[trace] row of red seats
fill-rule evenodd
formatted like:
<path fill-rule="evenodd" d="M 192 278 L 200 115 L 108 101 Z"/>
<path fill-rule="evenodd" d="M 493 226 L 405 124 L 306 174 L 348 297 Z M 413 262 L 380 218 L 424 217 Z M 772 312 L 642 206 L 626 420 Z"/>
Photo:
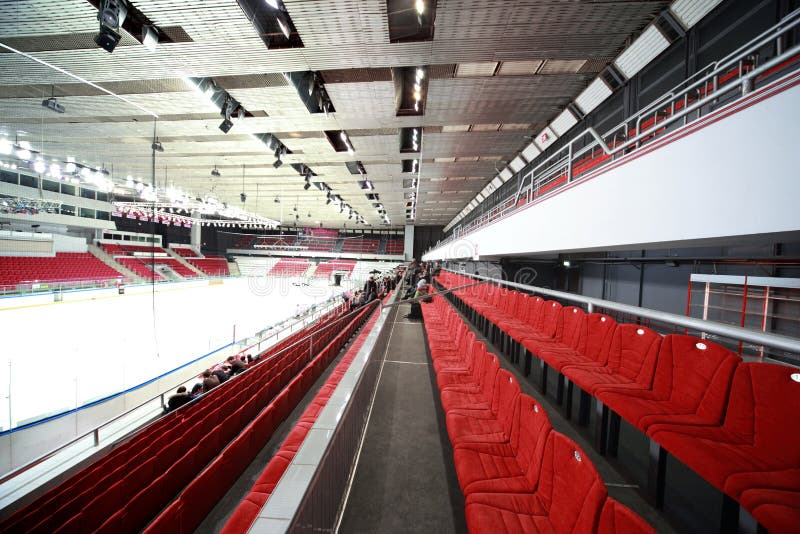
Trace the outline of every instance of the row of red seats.
<path fill-rule="evenodd" d="M 25 282 L 48 282 L 111 279 L 122 278 L 123 275 L 102 262 L 90 253 L 57 253 L 53 257 L 30 256 L 0 256 L 0 284 L 6 285 L 17 284 Z"/>
<path fill-rule="evenodd" d="M 250 492 L 234 511 L 221 532 L 223 534 L 245 533 L 248 531 L 302 444 L 306 436 L 360 349 L 379 316 L 376 312 L 353 343 L 307 408 L 256 481 Z"/>
<path fill-rule="evenodd" d="M 290 258 L 292 259 L 282 258 L 271 268 L 268 274 L 274 276 L 303 276 L 311 265 L 308 260 Z"/>
<path fill-rule="evenodd" d="M 459 483 L 466 499 L 466 520 L 470 532 L 483 532 L 632 533 L 654 533 L 653 529 L 631 510 L 610 498 L 596 469 L 585 453 L 568 437 L 553 430 L 545 410 L 535 399 L 522 393 L 514 376 L 500 366 L 496 356 L 487 352 L 484 344 L 475 340 L 475 336 L 443 298 L 436 296 L 431 304 L 422 304 L 427 337 L 450 439 L 454 448 L 454 460 Z"/>
<path fill-rule="evenodd" d="M 149 260 L 145 260 L 135 257 L 114 257 L 115 260 L 138 275 L 146 280 L 161 281 L 165 279 L 158 273 L 151 269 Z"/>
<path fill-rule="evenodd" d="M 359 311 L 344 325 L 327 329 L 331 333 L 329 342 L 319 344 L 323 347 L 261 413 L 257 414 L 233 441 L 187 485 L 177 498 L 150 523 L 144 532 L 154 534 L 165 532 L 190 534 L 195 531 L 202 521 L 271 438 L 273 432 L 286 418 L 357 330 L 378 306 L 368 306 Z M 127 526 L 127 512 L 121 510 L 103 526 L 113 527 L 110 532 Z M 300 438 L 297 431 L 293 431 L 287 439 L 296 443 L 293 450 L 297 450 L 305 435 Z M 313 409 L 321 410 L 318 404 Z"/>
<path fill-rule="evenodd" d="M 331 339 L 338 330 L 325 327 L 338 320 L 342 312 L 337 310 L 328 314 L 317 323 L 296 333 L 267 350 L 253 368 L 146 427 L 103 457 L 15 513 L 0 524 L 0 532 L 66 532 L 93 531 L 100 528 L 109 517 L 125 510 L 125 531 L 134 531 L 142 527 L 165 506 L 185 484 L 302 370 L 309 360 L 308 343 L 297 343 L 313 331 L 323 331 L 314 337 L 316 351 Z M 218 429 L 209 437 L 210 429 Z"/>
<path fill-rule="evenodd" d="M 379 239 L 357 238 L 359 239 L 343 239 L 342 252 L 357 253 L 377 253 L 380 243 Z"/>
<path fill-rule="evenodd" d="M 578 308 L 484 284 L 455 292 L 466 309 L 513 358 L 525 354 L 525 370 L 530 370 L 530 355 L 535 355 L 541 363 L 541 386 L 546 391 L 548 367 L 559 371 L 557 400 L 566 388 L 567 410 L 569 416 L 573 384 L 596 399 L 603 411 L 597 428 L 599 450 L 603 451 L 607 442 L 617 443 L 618 424 L 610 424 L 615 433 L 608 437 L 609 415 L 620 416 L 725 494 L 737 501 L 771 532 L 791 532 L 800 522 L 800 433 L 791 423 L 797 417 L 791 400 L 800 395 L 800 373 L 787 366 L 757 362 L 745 364 L 736 354 L 713 342 L 691 336 L 675 334 L 664 336 L 646 327 L 634 324 L 617 324 L 611 317 L 595 313 L 587 314 Z M 470 278 L 445 272 L 437 279 L 447 287 L 466 284 Z M 664 476 L 660 476 L 650 485 L 656 505 L 662 504 Z"/>
<path fill-rule="evenodd" d="M 223 258 L 188 258 L 185 260 L 209 276 L 229 276 L 230 274 L 227 261 Z"/>
<path fill-rule="evenodd" d="M 333 260 L 325 262 L 320 262 L 315 270 L 314 277 L 319 278 L 326 278 L 330 277 L 331 273 L 335 271 L 338 272 L 344 272 L 349 276 L 352 272 L 356 264 L 356 262 L 352 260 Z"/>
<path fill-rule="evenodd" d="M 403 240 L 399 239 L 389 239 L 386 243 L 386 254 L 402 254 L 404 251 L 404 244 Z"/>
<path fill-rule="evenodd" d="M 182 247 L 172 247 L 171 250 L 182 257 L 187 258 L 203 258 L 202 254 L 199 254 L 194 251 L 194 249 Z"/>

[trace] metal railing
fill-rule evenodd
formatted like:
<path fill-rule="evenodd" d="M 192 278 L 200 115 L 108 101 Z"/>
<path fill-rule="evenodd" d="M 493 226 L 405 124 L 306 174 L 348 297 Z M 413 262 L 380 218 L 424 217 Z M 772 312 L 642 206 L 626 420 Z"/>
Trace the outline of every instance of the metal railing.
<path fill-rule="evenodd" d="M 613 311 L 633 317 L 637 317 L 676 327 L 688 329 L 706 334 L 710 334 L 774 348 L 794 354 L 800 355 L 800 339 L 787 336 L 714 321 L 695 318 L 601 299 L 534 286 L 473 274 L 448 270 L 451 273 L 490 283 L 496 286 L 502 286 L 541 295 L 553 297 L 557 299 L 585 305 L 589 313 L 598 308 Z"/>
<path fill-rule="evenodd" d="M 784 50 L 783 42 L 787 34 L 800 26 L 800 8 L 785 17 L 777 24 L 742 46 L 724 58 L 714 62 L 676 86 L 646 107 L 601 135 L 591 126 L 576 135 L 566 144 L 520 177 L 516 192 L 498 201 L 492 208 L 465 224 L 455 226 L 450 236 L 436 244 L 431 250 L 447 244 L 504 216 L 533 201 L 599 169 L 618 158 L 629 154 L 659 138 L 699 119 L 715 109 L 724 100 L 726 104 L 745 97 L 773 75 L 790 67 L 795 70 L 800 64 L 800 44 Z M 777 53 L 772 59 L 759 64 L 759 50 L 773 42 Z M 593 140 L 581 147 L 587 135 Z"/>

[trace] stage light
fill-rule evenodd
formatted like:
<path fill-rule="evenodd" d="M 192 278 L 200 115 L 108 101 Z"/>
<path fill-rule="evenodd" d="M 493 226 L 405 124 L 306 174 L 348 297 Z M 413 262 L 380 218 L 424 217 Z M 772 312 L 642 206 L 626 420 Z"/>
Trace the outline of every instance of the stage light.
<path fill-rule="evenodd" d="M 117 32 L 127 13 L 127 8 L 124 0 L 102 0 L 97 17 L 100 23 L 100 28 L 99 33 L 93 38 L 96 44 L 110 53 L 112 53 L 118 44 L 121 38 L 120 34 Z"/>
<path fill-rule="evenodd" d="M 61 114 L 65 113 L 65 107 L 59 103 L 55 97 L 51 97 L 42 101 L 42 106 L 56 112 Z"/>
<path fill-rule="evenodd" d="M 50 175 L 56 178 L 60 178 L 61 174 L 61 170 L 60 166 L 56 163 L 52 163 L 50 166 Z"/>
<path fill-rule="evenodd" d="M 246 193 L 242 192 L 241 194 L 240 192 L 240 199 L 242 203 L 245 203 L 247 199 L 247 197 Z"/>
<path fill-rule="evenodd" d="M 306 190 L 310 189 L 311 185 L 310 183 L 306 182 L 304 185 L 303 189 Z M 328 202 L 330 202 L 329 200 Z"/>
<path fill-rule="evenodd" d="M 18 158 L 24 160 L 29 160 L 32 156 L 30 149 L 30 144 L 26 141 L 20 141 L 19 144 L 19 148 L 16 153 Z"/>
<path fill-rule="evenodd" d="M 418 14 L 421 15 L 424 13 L 425 9 L 425 5 L 424 0 L 416 0 L 415 3 L 415 8 Z"/>
<path fill-rule="evenodd" d="M 160 152 L 164 152 L 164 149 L 162 143 L 158 141 L 152 142 L 151 149 L 154 151 Z"/>
<path fill-rule="evenodd" d="M 41 159 L 37 159 L 34 163 L 33 167 L 35 172 L 39 173 L 40 174 L 44 173 L 46 168 L 45 164 Z"/>
<path fill-rule="evenodd" d="M 569 268 L 571 266 L 571 262 L 568 260 L 564 260 L 562 263 L 563 266 Z"/>
<path fill-rule="evenodd" d="M 210 173 L 210 175 L 216 177 L 220 177 L 221 175 L 215 164 L 214 170 L 213 168 Z"/>
<path fill-rule="evenodd" d="M 281 159 L 277 159 L 273 164 L 273 167 L 276 169 L 280 168 L 283 164 L 283 163 Z"/>
<path fill-rule="evenodd" d="M 71 174 L 75 172 L 77 167 L 76 166 L 74 162 L 70 159 L 68 159 L 68 160 L 65 167 L 65 171 L 66 173 Z"/>
<path fill-rule="evenodd" d="M 5 138 L 0 138 L 0 154 L 6 155 L 10 155 L 13 151 L 13 146 L 9 140 Z"/>
<path fill-rule="evenodd" d="M 92 174 L 92 170 L 88 167 L 82 167 L 81 172 L 80 171 L 81 176 L 88 180 L 88 179 Z"/>

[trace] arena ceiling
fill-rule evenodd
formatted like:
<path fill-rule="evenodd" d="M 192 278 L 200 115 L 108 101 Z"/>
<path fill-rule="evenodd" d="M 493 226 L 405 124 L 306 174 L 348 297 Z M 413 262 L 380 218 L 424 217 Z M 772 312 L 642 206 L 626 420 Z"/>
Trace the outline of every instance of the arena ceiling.
<path fill-rule="evenodd" d="M 297 214 L 300 225 L 355 226 L 314 183 L 323 183 L 375 228 L 386 227 L 377 205 L 381 203 L 391 224 L 445 225 L 550 121 L 670 2 L 666 1 L 486 0 L 424 0 L 423 11 L 434 22 L 414 15 L 418 0 L 284 0 L 279 5 L 290 26 L 290 38 L 281 35 L 271 0 L 129 0 L 138 21 L 154 25 L 160 41 L 153 51 L 140 43 L 141 37 L 124 30 L 112 54 L 95 45 L 99 0 L 14 0 L 0 4 L 0 135 L 27 142 L 45 154 L 103 167 L 123 182 L 126 176 L 150 182 L 153 163 L 151 144 L 155 133 L 165 150 L 154 154 L 156 185 L 175 187 L 198 196 L 212 194 L 230 205 L 243 207 L 239 193 L 247 193 L 244 209 L 291 224 Z M 247 112 L 225 134 L 220 130 L 221 112 L 213 100 L 209 79 L 215 92 L 222 90 Z M 408 101 L 416 68 L 423 68 L 421 110 L 413 112 Z M 263 134 L 271 134 L 285 150 L 280 168 Z M 42 106 L 42 100 L 54 96 L 65 110 L 59 114 Z M 314 106 L 328 102 L 335 111 L 315 112 Z M 341 130 L 347 134 L 353 151 L 342 145 Z M 312 171 L 311 186 L 305 189 L 304 171 Z M 416 193 L 414 219 L 406 215 Z M 365 178 L 373 184 L 374 190 L 361 189 Z M 412 130 L 421 130 L 414 150 Z"/>

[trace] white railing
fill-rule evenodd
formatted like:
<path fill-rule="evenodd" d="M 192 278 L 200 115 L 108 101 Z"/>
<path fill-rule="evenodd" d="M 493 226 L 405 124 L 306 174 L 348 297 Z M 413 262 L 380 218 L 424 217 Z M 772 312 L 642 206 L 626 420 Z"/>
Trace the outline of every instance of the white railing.
<path fill-rule="evenodd" d="M 727 103 L 745 97 L 763 85 L 771 82 L 774 75 L 795 70 L 800 66 L 800 44 L 784 50 L 783 39 L 800 26 L 800 8 L 788 15 L 777 24 L 722 59 L 712 63 L 688 79 L 682 82 L 643 109 L 601 135 L 590 127 L 573 136 L 569 142 L 531 169 L 518 176 L 518 191 L 497 202 L 494 206 L 470 221 L 456 226 L 450 236 L 436 244 L 432 249 L 438 248 L 505 216 L 529 203 L 601 168 L 608 163 L 633 152 L 645 145 L 705 116 L 724 99 Z M 770 43 L 775 43 L 776 57 L 759 64 L 759 50 Z M 586 135 L 593 139 L 583 147 Z"/>

